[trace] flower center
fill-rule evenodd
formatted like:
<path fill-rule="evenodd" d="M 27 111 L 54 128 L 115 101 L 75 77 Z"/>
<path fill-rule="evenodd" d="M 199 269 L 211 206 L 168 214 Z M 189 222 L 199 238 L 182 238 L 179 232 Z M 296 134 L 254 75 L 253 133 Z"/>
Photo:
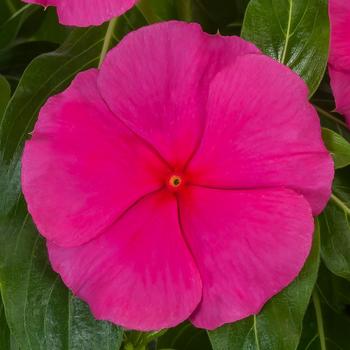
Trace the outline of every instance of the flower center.
<path fill-rule="evenodd" d="M 171 175 L 168 181 L 168 187 L 169 185 L 170 189 L 175 190 L 179 188 L 182 185 L 183 181 L 182 177 L 178 175 Z"/>

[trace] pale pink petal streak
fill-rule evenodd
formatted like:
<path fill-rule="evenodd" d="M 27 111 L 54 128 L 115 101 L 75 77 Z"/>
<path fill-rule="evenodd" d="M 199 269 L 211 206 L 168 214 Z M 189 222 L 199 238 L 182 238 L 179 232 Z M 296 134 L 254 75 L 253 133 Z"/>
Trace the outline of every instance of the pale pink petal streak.
<path fill-rule="evenodd" d="M 266 301 L 280 291 L 296 278 L 303 265 L 311 247 L 313 228 L 313 221 L 311 209 L 303 197 L 292 191 L 280 189 L 237 191 L 208 189 L 192 186 L 187 192 L 181 193 L 180 202 L 180 214 L 183 230 L 200 272 L 203 285 L 203 295 L 201 303 L 191 318 L 195 326 L 208 329 L 214 329 L 225 323 L 237 321 L 250 315 L 258 313 Z"/>
<path fill-rule="evenodd" d="M 299 77 L 289 69 L 267 57 L 258 55 L 246 55 L 237 59 L 235 64 L 219 73 L 211 83 L 207 109 L 207 124 L 201 147 L 188 168 L 194 183 L 208 186 L 224 188 L 251 188 L 284 187 L 290 188 L 304 195 L 311 205 L 314 214 L 320 213 L 330 196 L 333 173 L 333 165 L 332 160 L 322 141 L 319 120 L 316 112 L 307 99 L 307 87 Z"/>
<path fill-rule="evenodd" d="M 181 167 L 191 155 L 201 137 L 205 116 L 205 107 L 209 83 L 215 73 L 230 63 L 234 62 L 237 56 L 258 51 L 254 46 L 237 37 L 226 38 L 218 36 L 213 36 L 203 33 L 199 25 L 179 22 L 165 22 L 142 28 L 129 34 L 117 47 L 111 50 L 101 68 L 101 72 L 98 79 L 98 85 L 103 97 L 113 112 L 131 128 L 153 145 L 163 156 L 177 168 Z"/>
<path fill-rule="evenodd" d="M 350 126 L 350 2 L 342 0 L 329 0 L 329 10 L 331 29 L 331 37 L 330 50 L 329 67 L 330 81 L 336 103 L 336 110 L 343 115 Z"/>
<path fill-rule="evenodd" d="M 70 246 L 82 244 L 100 233 L 131 205 L 142 196 L 163 186 L 165 177 L 168 170 L 159 158 L 133 133 L 126 128 L 108 109 L 100 98 L 96 85 L 97 70 L 89 70 L 78 75 L 70 87 L 61 94 L 51 98 L 42 109 L 32 137 L 26 144 L 22 161 L 22 186 L 29 210 L 41 234 L 50 240 L 58 244 Z"/>
<path fill-rule="evenodd" d="M 174 326 L 188 318 L 200 301 L 201 297 L 201 283 L 198 271 L 182 236 L 178 222 L 178 211 L 175 196 L 166 192 L 161 192 L 147 197 L 132 208 L 114 225 L 98 238 L 80 247 L 62 248 L 48 242 L 49 256 L 54 270 L 59 273 L 68 287 L 79 297 L 88 302 L 95 317 L 99 319 L 108 320 L 127 328 L 146 331 L 157 330 Z"/>

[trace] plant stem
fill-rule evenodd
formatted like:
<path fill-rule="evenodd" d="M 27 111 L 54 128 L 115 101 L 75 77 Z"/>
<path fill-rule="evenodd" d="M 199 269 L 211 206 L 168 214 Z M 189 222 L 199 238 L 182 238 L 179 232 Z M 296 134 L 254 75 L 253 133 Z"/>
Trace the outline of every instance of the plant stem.
<path fill-rule="evenodd" d="M 316 105 L 314 105 L 314 106 L 319 113 L 329 119 L 341 125 L 342 126 L 347 128 L 348 127 L 346 123 L 340 120 L 336 117 L 332 115 L 332 114 L 328 112 Z"/>
<path fill-rule="evenodd" d="M 253 319 L 254 325 L 254 329 L 255 341 L 257 350 L 260 350 L 259 340 L 258 336 L 257 325 L 257 320 L 256 315 L 252 316 L 255 318 Z"/>
<path fill-rule="evenodd" d="M 99 61 L 98 68 L 100 68 L 102 64 L 110 46 L 113 36 L 113 32 L 117 23 L 118 17 L 113 19 L 109 22 L 105 37 L 104 39 L 102 48 Z"/>
<path fill-rule="evenodd" d="M 317 324 L 318 331 L 319 335 L 321 350 L 327 350 L 326 344 L 326 340 L 324 330 L 322 311 L 319 296 L 317 291 L 315 287 L 312 295 L 312 299 L 314 306 L 316 316 Z"/>
<path fill-rule="evenodd" d="M 346 214 L 350 215 L 350 209 L 342 200 L 332 193 L 331 195 L 331 199 L 336 205 L 342 209 L 343 209 Z"/>

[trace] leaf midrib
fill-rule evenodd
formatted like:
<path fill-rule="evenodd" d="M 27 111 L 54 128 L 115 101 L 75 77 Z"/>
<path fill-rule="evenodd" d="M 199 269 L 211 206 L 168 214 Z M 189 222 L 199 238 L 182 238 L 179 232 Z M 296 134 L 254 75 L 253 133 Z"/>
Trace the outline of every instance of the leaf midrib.
<path fill-rule="evenodd" d="M 286 38 L 282 52 L 281 63 L 285 64 L 286 55 L 289 42 L 289 40 L 291 36 L 290 32 L 291 32 L 292 13 L 293 11 L 293 0 L 289 0 L 289 8 L 288 19 L 287 30 L 286 35 L 285 33 Z"/>

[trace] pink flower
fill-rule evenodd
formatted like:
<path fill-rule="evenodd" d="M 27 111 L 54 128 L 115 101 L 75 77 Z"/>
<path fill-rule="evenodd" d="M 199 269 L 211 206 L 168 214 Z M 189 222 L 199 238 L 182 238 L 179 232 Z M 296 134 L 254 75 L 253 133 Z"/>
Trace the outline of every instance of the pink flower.
<path fill-rule="evenodd" d="M 350 2 L 347 0 L 330 0 L 329 6 L 329 10 L 331 25 L 331 47 L 329 63 L 329 72 L 331 80 L 331 85 L 336 102 L 336 108 L 338 112 L 344 115 L 347 122 L 350 126 Z"/>
<path fill-rule="evenodd" d="M 45 7 L 52 6 L 56 6 L 60 23 L 65 25 L 86 27 L 92 25 L 98 25 L 122 14 L 131 8 L 138 0 L 21 0 L 27 3 L 39 4 Z"/>
<path fill-rule="evenodd" d="M 22 185 L 29 209 L 40 232 L 46 239 L 52 265 L 72 291 L 89 304 L 96 318 L 107 320 L 131 329 L 152 330 L 173 326 L 189 318 L 196 326 L 211 329 L 258 312 L 266 301 L 290 283 L 300 271 L 310 250 L 313 231 L 313 215 L 320 213 L 329 198 L 334 165 L 322 142 L 318 117 L 307 98 L 307 88 L 302 80 L 288 68 L 260 54 L 255 47 L 239 38 L 205 35 L 197 24 L 167 22 L 146 27 L 130 34 L 108 55 L 100 71 L 93 69 L 79 74 L 67 90 L 49 100 L 42 109 L 31 140 L 26 143 L 22 164 Z"/>

